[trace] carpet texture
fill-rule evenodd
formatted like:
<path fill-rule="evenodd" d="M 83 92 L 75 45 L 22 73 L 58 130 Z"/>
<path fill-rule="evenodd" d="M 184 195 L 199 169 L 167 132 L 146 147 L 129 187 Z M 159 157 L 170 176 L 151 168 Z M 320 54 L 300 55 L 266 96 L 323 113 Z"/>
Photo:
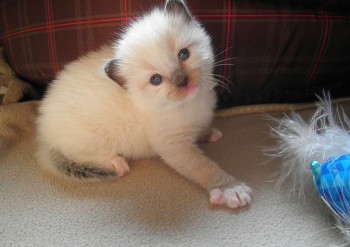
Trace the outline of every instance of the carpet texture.
<path fill-rule="evenodd" d="M 278 165 L 278 160 L 270 161 L 260 150 L 275 145 L 268 124 L 273 125 L 263 113 L 236 115 L 216 118 L 214 125 L 222 131 L 225 137 L 217 143 L 200 145 L 210 157 L 219 163 L 223 169 L 248 183 L 254 190 L 253 202 L 249 208 L 236 211 L 220 208 L 211 208 L 208 203 L 209 197 L 205 191 L 177 174 L 157 158 L 131 163 L 131 173 L 116 182 L 94 183 L 83 183 L 60 181 L 45 174 L 38 168 L 34 158 L 35 145 L 33 141 L 37 102 L 11 104 L 0 108 L 0 246 L 167 246 L 245 246 L 249 247 L 296 246 L 337 246 L 343 244 L 342 234 L 334 227 L 334 221 L 325 207 L 316 201 L 308 200 L 304 203 L 287 197 L 285 191 L 275 189 L 272 177 Z M 298 112 L 306 116 L 314 109 L 305 109 Z M 282 112 L 272 112 L 273 117 L 283 117 Z M 345 108 L 350 109 L 350 100 L 342 103 Z"/>

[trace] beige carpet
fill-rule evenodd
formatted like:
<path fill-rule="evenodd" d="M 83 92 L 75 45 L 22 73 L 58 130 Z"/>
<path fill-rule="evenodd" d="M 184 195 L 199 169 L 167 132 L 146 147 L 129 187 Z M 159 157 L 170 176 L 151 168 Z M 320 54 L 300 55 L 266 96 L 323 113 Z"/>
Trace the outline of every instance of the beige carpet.
<path fill-rule="evenodd" d="M 283 191 L 275 190 L 271 177 L 276 168 L 277 161 L 266 163 L 268 159 L 262 154 L 261 149 L 272 146 L 274 142 L 270 135 L 268 123 L 263 114 L 247 114 L 216 118 L 215 125 L 224 132 L 224 137 L 219 143 L 202 145 L 205 151 L 227 171 L 250 184 L 254 191 L 254 198 L 250 208 L 238 211 L 232 211 L 220 208 L 215 210 L 209 206 L 207 193 L 200 188 L 178 175 L 157 159 L 135 162 L 129 175 L 115 182 L 90 184 L 80 183 L 64 183 L 48 177 L 39 170 L 33 158 L 34 151 L 33 136 L 36 104 L 32 102 L 1 106 L 0 108 L 0 246 L 165 246 L 236 246 L 259 247 L 308 246 L 323 247 L 343 244 L 342 235 L 334 228 L 333 220 L 322 206 L 313 200 L 303 203 L 288 199 Z M 282 117 L 281 113 L 270 113 L 276 117 Z M 311 110 L 302 110 L 307 114 Z M 263 109 L 277 109 L 268 107 Z M 344 105 L 350 106 L 347 101 Z"/>

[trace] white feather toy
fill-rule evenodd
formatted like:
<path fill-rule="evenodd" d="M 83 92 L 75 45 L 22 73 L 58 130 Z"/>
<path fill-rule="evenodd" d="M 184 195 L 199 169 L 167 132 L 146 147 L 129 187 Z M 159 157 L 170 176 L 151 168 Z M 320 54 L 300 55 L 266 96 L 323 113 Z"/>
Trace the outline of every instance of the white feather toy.
<path fill-rule="evenodd" d="M 350 238 L 350 149 L 350 122 L 344 111 L 337 109 L 333 112 L 330 96 L 328 95 L 321 99 L 313 116 L 309 121 L 304 121 L 298 113 L 293 112 L 290 117 L 285 116 L 282 120 L 279 120 L 279 126 L 273 129 L 274 134 L 277 139 L 278 146 L 269 153 L 276 157 L 281 158 L 282 162 L 277 181 L 278 186 L 287 183 L 290 192 L 299 196 L 299 199 L 312 195 L 321 197 L 334 214 L 337 221 L 337 225 L 349 240 Z"/>

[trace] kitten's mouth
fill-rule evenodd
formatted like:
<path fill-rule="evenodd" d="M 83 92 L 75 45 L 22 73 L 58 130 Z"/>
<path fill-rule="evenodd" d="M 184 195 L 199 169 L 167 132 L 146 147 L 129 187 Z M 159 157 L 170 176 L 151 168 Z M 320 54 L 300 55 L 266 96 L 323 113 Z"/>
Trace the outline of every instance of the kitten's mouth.
<path fill-rule="evenodd" d="M 187 86 L 185 90 L 186 97 L 189 97 L 195 94 L 197 90 L 197 85 L 193 85 L 191 86 Z"/>

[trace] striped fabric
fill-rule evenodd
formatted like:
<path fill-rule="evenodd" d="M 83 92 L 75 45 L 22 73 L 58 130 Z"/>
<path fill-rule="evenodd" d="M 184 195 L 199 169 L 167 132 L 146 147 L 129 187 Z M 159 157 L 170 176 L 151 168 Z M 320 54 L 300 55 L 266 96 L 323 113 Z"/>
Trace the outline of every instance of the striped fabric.
<path fill-rule="evenodd" d="M 217 79 L 228 89 L 218 87 L 217 91 L 220 97 L 219 107 L 250 104 L 286 102 L 298 102 L 314 100 L 314 94 L 329 89 L 334 97 L 350 95 L 350 6 L 349 1 L 339 0 L 217 0 L 213 1 L 187 0 L 188 4 L 192 12 L 203 24 L 212 36 L 217 61 L 223 65 L 216 68 Z M 131 21 L 144 12 L 162 4 L 160 0 L 3 0 L 0 3 L 0 36 L 10 65 L 19 76 L 39 87 L 47 85 L 64 65 L 85 53 L 111 41 Z"/>

